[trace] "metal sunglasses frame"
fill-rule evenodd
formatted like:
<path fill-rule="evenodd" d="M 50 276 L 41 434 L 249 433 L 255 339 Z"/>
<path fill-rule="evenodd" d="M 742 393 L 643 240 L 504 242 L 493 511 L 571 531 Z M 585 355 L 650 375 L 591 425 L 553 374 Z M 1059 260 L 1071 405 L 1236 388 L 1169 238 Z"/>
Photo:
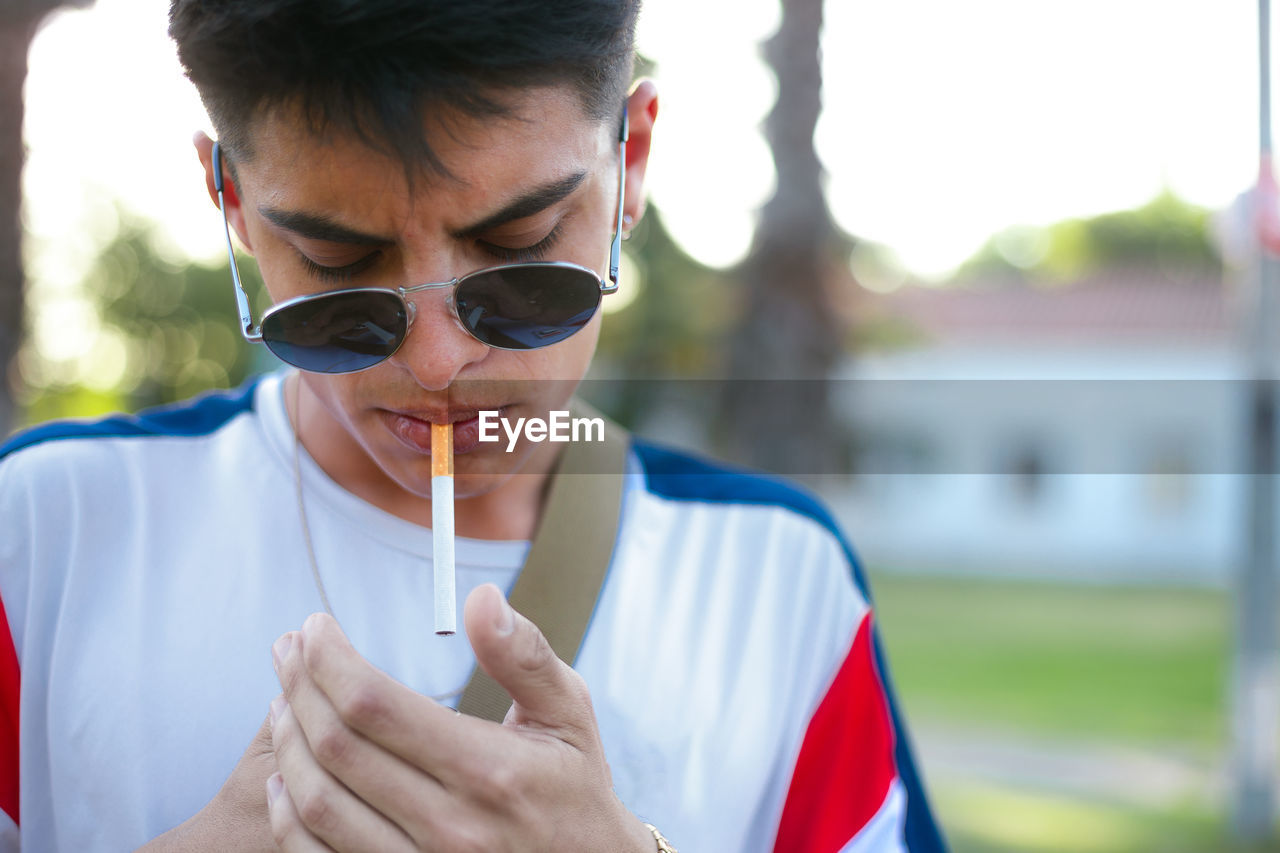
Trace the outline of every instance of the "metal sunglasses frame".
<path fill-rule="evenodd" d="M 296 305 L 338 295 L 361 292 L 390 294 L 399 298 L 405 307 L 406 327 L 397 348 L 404 343 L 416 314 L 416 306 L 408 295 L 432 289 L 451 288 L 448 300 L 451 314 L 460 327 L 470 336 L 480 340 L 463 322 L 457 310 L 453 295 L 461 284 L 476 276 L 522 268 L 557 268 L 588 273 L 599 281 L 601 295 L 617 292 L 623 230 L 626 168 L 626 144 L 629 138 L 627 113 L 624 107 L 619 142 L 619 163 L 618 200 L 613 237 L 611 242 L 608 280 L 601 278 L 594 270 L 568 262 L 535 262 L 504 264 L 477 270 L 452 280 L 389 288 L 367 287 L 351 288 L 295 297 L 274 305 L 264 313 L 262 320 Z M 215 142 L 212 151 L 212 171 L 223 223 L 231 274 L 244 338 L 250 343 L 264 343 L 261 323 L 255 327 L 248 297 L 239 273 L 225 209 L 221 151 L 219 143 Z M 530 349 L 501 347 L 481 341 L 494 349 Z M 393 355 L 394 351 L 369 367 L 375 366 Z"/>

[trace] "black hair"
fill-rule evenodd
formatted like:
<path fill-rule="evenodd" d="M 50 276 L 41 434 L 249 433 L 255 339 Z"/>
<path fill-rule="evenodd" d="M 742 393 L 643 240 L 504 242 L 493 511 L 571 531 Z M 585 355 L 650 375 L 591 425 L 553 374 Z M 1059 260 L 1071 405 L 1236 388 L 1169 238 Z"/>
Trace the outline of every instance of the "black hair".
<path fill-rule="evenodd" d="M 511 113 L 503 94 L 535 86 L 569 84 L 579 97 L 587 117 L 618 121 L 632 71 L 635 23 L 641 0 L 171 0 L 169 31 L 187 74 L 198 89 L 222 145 L 233 161 L 252 157 L 251 122 L 264 108 L 295 106 L 316 133 L 333 126 L 406 164 L 448 174 L 424 132 L 429 120 L 441 124 L 441 113 L 452 112 L 476 117 L 503 116 Z"/>

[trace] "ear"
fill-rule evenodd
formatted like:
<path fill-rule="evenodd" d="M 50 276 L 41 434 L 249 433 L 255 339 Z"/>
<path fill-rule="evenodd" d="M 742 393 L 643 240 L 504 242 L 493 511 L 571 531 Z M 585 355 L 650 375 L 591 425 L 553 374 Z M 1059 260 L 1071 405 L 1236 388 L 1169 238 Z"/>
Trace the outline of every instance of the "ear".
<path fill-rule="evenodd" d="M 639 221 L 643 214 L 645 205 L 643 189 L 646 170 L 649 157 L 654 123 L 658 112 L 658 97 L 656 85 L 650 80 L 645 79 L 637 84 L 628 99 L 628 139 L 626 149 L 626 176 L 624 214 L 631 217 L 633 225 Z"/>
<path fill-rule="evenodd" d="M 243 210 L 235 184 L 225 161 L 226 153 L 222 151 L 223 203 L 228 223 L 246 249 L 252 252 L 252 247 L 246 231 Z M 219 204 L 213 168 L 213 150 L 214 142 L 204 131 L 197 131 L 192 139 L 205 174 L 207 191 L 215 207 Z"/>

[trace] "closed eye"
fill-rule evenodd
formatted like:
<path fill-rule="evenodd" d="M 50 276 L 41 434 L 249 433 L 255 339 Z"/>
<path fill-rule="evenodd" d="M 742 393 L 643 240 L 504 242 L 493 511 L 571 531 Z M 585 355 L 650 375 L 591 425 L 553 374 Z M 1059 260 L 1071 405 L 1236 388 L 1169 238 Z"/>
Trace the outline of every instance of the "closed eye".
<path fill-rule="evenodd" d="M 329 266 L 320 264 L 301 252 L 297 254 L 309 274 L 322 281 L 329 282 L 346 282 L 373 266 L 381 256 L 381 251 L 376 251 L 352 263 L 340 266 Z"/>
<path fill-rule="evenodd" d="M 479 247 L 496 258 L 507 263 L 520 263 L 540 260 L 544 258 L 562 235 L 562 222 L 558 222 L 547 235 L 536 243 L 529 246 L 515 248 L 501 246 L 478 238 L 476 242 Z"/>

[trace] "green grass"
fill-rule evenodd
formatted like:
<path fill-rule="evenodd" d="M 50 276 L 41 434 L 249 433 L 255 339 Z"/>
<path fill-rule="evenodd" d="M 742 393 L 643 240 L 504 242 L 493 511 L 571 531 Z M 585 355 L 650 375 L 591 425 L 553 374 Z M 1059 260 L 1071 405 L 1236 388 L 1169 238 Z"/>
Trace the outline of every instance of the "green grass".
<path fill-rule="evenodd" d="M 871 572 L 878 617 L 898 695 L 913 729 L 949 732 L 951 737 L 977 736 L 1034 748 L 1053 743 L 1058 749 L 1084 747 L 1105 758 L 1113 750 L 1201 756 L 1207 765 L 1223 766 L 1226 751 L 1231 601 L 1226 592 L 1200 589 L 1108 587 L 1028 581 L 916 576 Z M 1061 786 L 1052 777 L 985 775 L 955 765 L 931 778 L 931 801 L 955 853 L 1278 853 L 1280 840 L 1249 847 L 1232 840 L 1223 803 L 1202 794 L 1177 795 L 1163 803 L 1140 795 L 1115 803 L 1099 793 Z"/>
<path fill-rule="evenodd" d="M 1176 744 L 1220 751 L 1227 739 L 1226 692 L 1229 672 L 1230 600 L 1226 593 L 1208 589 L 1114 588 L 1027 581 L 919 577 L 873 572 L 872 582 L 879 622 L 896 687 L 909 717 L 916 722 L 978 727 L 997 732 L 1011 729 L 1029 734 L 1136 743 Z"/>
<path fill-rule="evenodd" d="M 1259 853 L 1280 849 L 1276 844 L 1248 846 L 1231 840 L 1225 820 L 1202 809 L 1156 810 L 991 786 L 968 784 L 961 788 L 938 788 L 933 792 L 937 817 L 946 830 L 953 853 L 1183 853 Z"/>
<path fill-rule="evenodd" d="M 926 577 L 871 573 L 880 626 L 897 691 L 912 728 L 976 734 L 1017 743 L 1146 750 L 1156 753 L 1199 754 L 1220 765 L 1226 753 L 1231 601 L 1226 592 L 1200 589 L 1104 587 L 1030 581 Z M 931 797 L 938 819 L 955 853 L 1197 853 L 1276 853 L 1280 841 L 1249 847 L 1232 840 L 1222 802 L 1176 799 L 1161 806 L 1139 796 L 1121 803 L 1055 786 L 1053 780 L 1010 782 L 953 767 L 931 779 Z"/>

